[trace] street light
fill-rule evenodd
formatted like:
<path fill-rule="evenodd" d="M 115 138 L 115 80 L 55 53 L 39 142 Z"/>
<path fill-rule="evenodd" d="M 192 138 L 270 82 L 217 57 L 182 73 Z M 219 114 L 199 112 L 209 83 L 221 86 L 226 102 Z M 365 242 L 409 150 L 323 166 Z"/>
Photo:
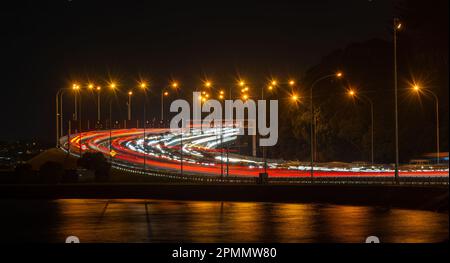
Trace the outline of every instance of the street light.
<path fill-rule="evenodd" d="M 128 93 L 128 121 L 131 121 L 131 98 L 133 94 L 132 90 L 131 92 L 130 90 Z"/>
<path fill-rule="evenodd" d="M 394 56 L 394 94 L 395 106 L 394 104 L 395 110 L 395 179 L 398 184 L 399 182 L 399 148 L 398 143 L 399 145 L 398 130 L 398 89 L 397 56 L 397 36 L 398 32 L 402 29 L 403 25 L 402 24 L 398 18 L 394 18 L 393 21 L 393 34 Z"/>
<path fill-rule="evenodd" d="M 147 93 L 147 83 L 143 82 L 142 81 L 139 85 L 139 87 L 143 90 L 144 94 L 143 111 L 143 142 L 144 158 L 144 162 L 143 167 L 144 173 L 146 170 L 146 160 L 147 156 L 146 145 L 146 111 Z"/>
<path fill-rule="evenodd" d="M 277 81 L 272 79 L 273 80 L 270 80 L 268 85 L 267 88 L 270 92 L 271 91 L 275 88 L 274 87 L 278 85 L 278 82 Z M 266 88 L 265 86 L 261 88 L 261 100 L 265 99 L 264 98 L 264 89 Z"/>
<path fill-rule="evenodd" d="M 370 105 L 371 117 L 371 160 L 372 166 L 374 163 L 374 111 L 373 102 L 369 97 L 364 95 L 365 94 L 357 94 L 355 90 L 353 89 L 351 89 L 347 92 L 350 97 L 355 98 L 362 98 L 366 100 L 369 104 Z"/>
<path fill-rule="evenodd" d="M 79 91 L 80 87 L 78 84 L 74 84 L 73 83 L 72 88 L 74 92 L 74 114 L 73 116 L 74 120 L 77 120 L 78 115 L 77 115 L 78 110 L 77 101 L 77 92 Z"/>
<path fill-rule="evenodd" d="M 352 89 L 348 91 L 348 95 L 352 97 L 356 96 L 355 95 L 355 91 Z"/>
<path fill-rule="evenodd" d="M 339 71 L 333 74 L 326 75 L 315 80 L 310 87 L 310 111 L 311 117 L 310 132 L 311 158 L 310 162 L 311 170 L 310 169 L 311 174 L 311 178 L 315 177 L 314 176 L 314 142 L 313 144 L 314 138 L 314 117 L 313 98 L 313 89 L 317 83 L 318 83 L 323 80 L 330 78 L 341 78 L 343 77 L 343 73 Z M 289 83 L 291 86 L 296 83 L 291 80 Z"/>
<path fill-rule="evenodd" d="M 56 119 L 56 147 L 60 147 L 59 141 L 60 137 L 64 134 L 63 129 L 63 95 L 65 91 L 70 90 L 70 88 L 60 88 L 57 92 L 55 97 L 56 105 L 56 115 L 55 113 Z"/>
<path fill-rule="evenodd" d="M 100 122 L 101 116 L 101 112 L 100 95 L 101 87 L 99 86 L 96 87 L 97 93 L 97 118 L 98 122 Z"/>
<path fill-rule="evenodd" d="M 168 96 L 170 94 L 166 91 L 162 90 L 161 93 L 161 123 L 163 123 L 164 119 L 164 96 Z M 173 87 L 173 84 L 172 85 Z"/>
<path fill-rule="evenodd" d="M 412 87 L 413 91 L 420 95 L 420 93 L 427 93 L 431 95 L 434 99 L 435 101 L 436 129 L 436 148 L 437 160 L 437 164 L 439 164 L 440 152 L 440 135 L 439 116 L 439 103 L 438 96 L 432 91 L 428 89 L 425 89 L 416 84 Z"/>
<path fill-rule="evenodd" d="M 80 159 L 82 156 L 82 130 L 81 113 L 82 107 L 81 98 L 82 100 L 81 92 L 81 88 L 78 84 L 74 84 L 73 87 L 74 92 L 75 92 L 74 96 L 75 110 L 74 118 L 77 122 L 78 120 L 78 133 L 80 138 L 79 139 L 79 151 Z M 89 83 L 87 87 L 90 89 L 91 85 Z M 79 96 L 79 100 L 77 103 L 77 96 Z M 79 103 L 79 107 L 78 105 Z"/>
<path fill-rule="evenodd" d="M 113 154 L 112 151 L 112 112 L 112 101 L 113 97 L 111 95 L 109 102 L 109 158 L 111 165 L 112 163 Z M 110 82 L 109 84 L 109 88 L 110 88 L 112 92 L 115 92 L 117 85 L 115 82 Z"/>

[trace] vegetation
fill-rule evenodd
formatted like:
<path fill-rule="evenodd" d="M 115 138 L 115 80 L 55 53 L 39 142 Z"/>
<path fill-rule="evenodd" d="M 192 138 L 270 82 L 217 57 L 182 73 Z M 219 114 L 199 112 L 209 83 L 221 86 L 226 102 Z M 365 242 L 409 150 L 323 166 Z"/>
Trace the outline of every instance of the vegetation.
<path fill-rule="evenodd" d="M 301 101 L 295 108 L 291 103 L 281 103 L 281 111 L 289 114 L 280 114 L 280 133 L 278 146 L 270 154 L 274 157 L 281 157 L 287 159 L 298 159 L 306 161 L 310 159 L 310 120 L 309 85 L 319 77 L 341 70 L 345 73 L 345 79 L 339 80 L 330 78 L 317 84 L 314 89 L 314 102 L 316 121 L 317 154 L 316 161 L 370 161 L 370 105 L 363 100 L 352 99 L 345 93 L 349 88 L 353 88 L 371 99 L 374 104 L 374 121 L 375 161 L 387 163 L 394 161 L 394 110 L 393 47 L 391 40 L 391 21 L 386 21 L 386 40 L 375 39 L 360 43 L 353 43 L 324 57 L 320 63 L 307 71 L 304 77 L 304 86 L 300 87 Z M 423 154 L 435 150 L 435 111 L 433 98 L 424 94 L 418 96 L 411 91 L 412 84 L 417 81 L 425 88 L 434 91 L 440 99 L 441 152 L 448 151 L 448 23 L 447 19 L 448 1 L 438 1 L 433 5 L 425 4 L 421 1 L 400 1 L 396 11 L 408 29 L 400 33 L 398 42 L 399 72 L 399 145 L 401 162 L 406 162 Z"/>
<path fill-rule="evenodd" d="M 93 153 L 91 152 L 87 152 L 79 159 L 78 160 L 77 165 L 88 170 L 94 171 L 95 173 L 95 181 L 98 182 L 105 182 L 109 181 L 110 177 L 110 170 L 111 166 L 102 153 L 97 152 Z"/>

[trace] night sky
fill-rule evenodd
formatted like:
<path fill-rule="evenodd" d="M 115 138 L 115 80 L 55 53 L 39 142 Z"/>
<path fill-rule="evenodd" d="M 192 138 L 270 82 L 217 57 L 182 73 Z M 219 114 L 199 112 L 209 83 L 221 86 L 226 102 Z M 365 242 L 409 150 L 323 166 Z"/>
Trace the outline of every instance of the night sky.
<path fill-rule="evenodd" d="M 393 3 L 389 1 L 370 0 L 336 1 L 294 1 L 290 2 L 274 1 L 185 1 L 181 3 L 172 1 L 102 1 L 61 0 L 52 2 L 28 1 L 1 6 L 2 45 L 2 91 L 0 140 L 37 138 L 49 142 L 54 139 L 54 104 L 56 91 L 62 87 L 69 87 L 73 81 L 84 84 L 89 80 L 102 85 L 111 78 L 119 82 L 122 88 L 127 90 L 135 85 L 140 76 L 150 81 L 153 90 L 158 90 L 167 85 L 171 78 L 178 80 L 184 89 L 192 89 L 207 77 L 218 83 L 232 83 L 239 74 L 250 81 L 263 80 L 272 75 L 281 78 L 301 76 L 304 71 L 318 63 L 322 57 L 351 43 L 375 38 L 390 39 L 390 25 L 393 14 Z M 155 99 L 153 115 L 158 116 L 159 98 L 155 95 L 151 98 Z"/>

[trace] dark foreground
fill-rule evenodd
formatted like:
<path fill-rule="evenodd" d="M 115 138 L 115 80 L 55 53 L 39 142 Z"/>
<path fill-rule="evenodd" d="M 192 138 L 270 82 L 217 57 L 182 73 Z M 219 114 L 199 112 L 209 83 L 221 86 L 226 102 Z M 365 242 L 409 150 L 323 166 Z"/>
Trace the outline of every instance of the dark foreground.
<path fill-rule="evenodd" d="M 312 203 L 350 205 L 371 206 L 390 208 L 400 208 L 439 211 L 448 211 L 449 186 L 406 186 L 384 185 L 266 185 L 206 184 L 141 184 L 71 184 L 49 185 L 0 185 L 0 198 L 31 199 L 66 199 L 70 198 L 101 199 L 133 198 L 146 199 L 189 200 L 216 201 L 242 201 L 261 202 Z"/>

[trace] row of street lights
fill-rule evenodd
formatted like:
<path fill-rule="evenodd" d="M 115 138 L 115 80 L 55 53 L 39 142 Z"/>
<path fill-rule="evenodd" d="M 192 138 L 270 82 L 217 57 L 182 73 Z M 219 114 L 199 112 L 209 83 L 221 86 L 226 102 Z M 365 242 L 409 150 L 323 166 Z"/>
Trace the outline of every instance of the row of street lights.
<path fill-rule="evenodd" d="M 313 105 L 313 95 L 312 91 L 314 87 L 319 81 L 334 77 L 337 78 L 343 78 L 343 72 L 337 72 L 337 73 L 324 76 L 316 80 L 310 87 L 310 95 L 311 125 L 311 177 L 313 177 L 315 159 L 313 139 L 314 129 L 314 118 L 313 114 L 314 110 Z M 371 123 L 371 163 L 374 164 L 374 120 L 373 101 L 366 95 L 357 93 L 356 89 L 350 89 L 346 92 L 350 97 L 364 100 L 369 103 L 370 107 Z M 439 157 L 439 107 L 437 95 L 430 90 L 421 88 L 419 85 L 414 85 L 412 89 L 419 94 L 420 93 L 429 93 L 434 97 L 436 104 L 436 137 L 437 153 Z M 62 95 L 68 89 L 60 89 L 57 94 L 57 116 L 56 120 L 58 124 L 60 119 L 62 125 Z M 73 84 L 72 89 L 74 92 L 74 101 L 75 111 L 73 115 L 74 120 L 78 120 L 78 103 L 77 98 L 80 94 L 81 87 L 77 84 Z M 143 105 L 144 117 L 144 146 L 145 144 L 145 130 L 146 108 L 148 83 L 141 82 L 138 87 L 144 92 L 145 98 Z M 284 84 L 286 84 L 292 87 L 296 83 L 292 80 L 286 83 L 279 83 L 273 79 L 267 87 L 268 91 L 273 91 L 276 87 L 280 87 Z M 97 105 L 98 103 L 97 119 L 100 120 L 100 93 L 101 87 L 96 85 L 95 89 L 93 83 L 87 86 L 89 90 L 97 90 Z M 249 89 L 242 80 L 238 84 L 241 88 L 242 98 L 244 99 L 249 98 L 244 96 Z M 132 89 L 128 93 L 128 120 L 131 120 L 131 98 L 133 94 Z M 161 111 L 162 121 L 164 116 L 163 109 L 163 102 L 164 96 L 168 96 L 168 91 L 162 89 L 161 96 L 162 111 Z M 201 94 L 201 98 L 204 103 L 209 97 L 209 93 L 202 91 Z M 265 147 L 263 147 L 264 167 L 267 173 L 267 164 L 265 151 Z M 292 101 L 299 101 L 299 96 L 294 93 L 290 96 Z M 117 87 L 115 83 L 110 83 L 109 88 L 114 91 Z M 224 91 L 220 89 L 219 94 L 220 99 L 224 99 Z M 212 84 L 209 81 L 205 83 L 205 88 L 212 88 Z M 171 88 L 178 88 L 179 83 L 171 83 Z M 264 86 L 261 90 L 261 99 L 264 99 Z M 144 156 L 144 170 L 146 165 L 146 159 Z M 60 130 L 62 136 L 62 130 L 57 127 L 57 134 Z M 112 128 L 112 122 L 110 119 L 110 131 Z M 58 100 L 61 102 L 60 108 L 58 105 Z M 110 117 L 111 113 L 111 99 L 110 104 Z"/>
<path fill-rule="evenodd" d="M 395 102 L 394 106 L 395 116 L 395 178 L 398 183 L 399 152 L 398 143 L 398 88 L 397 65 L 397 34 L 404 27 L 399 19 L 395 18 L 393 22 L 394 70 L 394 98 Z M 317 83 L 330 78 L 343 78 L 343 72 L 338 72 L 332 74 L 326 75 L 315 80 L 310 87 L 310 106 L 311 120 L 310 127 L 311 157 L 310 161 L 311 169 L 311 176 L 313 179 L 315 157 L 314 159 L 314 116 L 313 89 Z M 57 146 L 59 146 L 59 139 L 63 133 L 62 124 L 62 97 L 67 88 L 63 88 L 58 91 L 56 97 L 56 128 Z M 354 98 L 360 98 L 368 102 L 370 106 L 371 118 L 371 162 L 374 163 L 374 142 L 373 103 L 370 98 L 362 94 L 357 94 L 355 90 L 350 89 L 347 94 Z M 424 89 L 416 84 L 412 89 L 417 92 L 429 93 L 434 97 L 436 105 L 436 136 L 437 158 L 439 163 L 439 105 L 437 95 L 428 89 Z M 261 88 L 261 99 L 264 99 L 264 90 L 267 88 L 270 92 L 277 87 L 286 84 L 292 87 L 296 84 L 294 80 L 290 80 L 285 83 L 279 83 L 275 80 L 271 80 L 268 86 Z M 101 87 L 88 84 L 88 90 L 97 90 L 97 118 L 99 122 L 101 115 L 100 96 Z M 241 90 L 241 99 L 245 100 L 249 99 L 249 88 L 245 81 L 239 79 L 238 86 Z M 82 88 L 77 84 L 74 84 L 72 88 L 75 92 L 74 97 L 74 105 L 75 111 L 73 116 L 74 120 L 78 120 L 78 106 L 77 95 Z M 161 121 L 164 121 L 164 98 L 170 94 L 166 89 L 161 89 Z M 128 120 L 131 120 L 131 98 L 134 92 L 130 90 L 128 93 Z M 209 99 L 209 93 L 202 91 L 200 98 L 202 103 Z M 148 83 L 142 82 L 138 86 L 146 93 L 148 87 Z M 292 93 L 290 98 L 294 101 L 298 101 L 300 97 L 296 93 Z M 179 89 L 179 83 L 174 81 L 169 86 L 175 89 Z M 203 86 L 208 89 L 213 87 L 212 82 L 206 81 Z M 225 98 L 225 92 L 221 89 L 218 96 L 221 100 Z M 267 173 L 267 163 L 265 153 L 265 148 L 263 148 L 265 170 Z M 110 83 L 108 87 L 112 90 L 116 89 L 116 83 Z M 230 85 L 229 92 L 229 99 L 232 99 L 232 85 Z M 146 116 L 146 98 L 144 104 L 144 123 Z M 144 124 L 144 145 L 145 143 L 145 122 Z M 110 120 L 111 118 L 111 108 L 110 110 Z M 110 122 L 110 130 L 112 125 Z"/>

